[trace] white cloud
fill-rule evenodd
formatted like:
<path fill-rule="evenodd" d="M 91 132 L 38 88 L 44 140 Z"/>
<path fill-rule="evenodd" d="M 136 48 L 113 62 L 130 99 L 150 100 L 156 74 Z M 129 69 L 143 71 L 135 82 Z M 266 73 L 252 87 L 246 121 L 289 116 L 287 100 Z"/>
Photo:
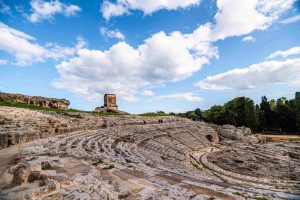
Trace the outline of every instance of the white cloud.
<path fill-rule="evenodd" d="M 70 56 L 74 56 L 78 50 L 83 48 L 86 46 L 86 42 L 83 38 L 79 37 L 77 39 L 77 45 L 76 43 L 75 47 L 69 47 L 61 46 L 55 43 L 47 43 L 45 46 L 46 49 L 47 47 L 47 51 L 45 55 L 43 56 L 47 59 L 61 60 L 66 59 Z"/>
<path fill-rule="evenodd" d="M 84 49 L 79 50 L 77 56 L 62 63 L 56 66 L 60 75 L 60 79 L 54 81 L 54 86 L 72 91 L 91 101 L 98 101 L 104 93 L 111 92 L 115 93 L 124 100 L 131 101 L 136 100 L 136 96 L 147 86 L 172 81 L 178 81 L 187 78 L 200 69 L 203 64 L 208 63 L 210 58 L 217 57 L 217 50 L 205 42 L 196 42 L 193 34 L 188 34 L 184 35 L 179 32 L 175 32 L 169 35 L 163 32 L 160 32 L 145 40 L 144 43 L 135 48 L 124 42 L 120 42 L 114 45 L 108 50 L 104 51 Z"/>
<path fill-rule="evenodd" d="M 0 0 L 0 13 L 5 14 L 11 14 L 11 10 L 9 6 L 5 4 L 4 3 L 2 0 Z"/>
<path fill-rule="evenodd" d="M 71 48 L 69 47 L 65 47 L 57 45 L 58 44 L 49 43 L 44 46 L 40 45 L 35 42 L 35 38 L 22 32 L 12 28 L 0 22 L 0 50 L 3 50 L 12 54 L 15 56 L 16 62 L 17 65 L 24 66 L 39 62 L 43 62 L 46 59 L 56 59 L 54 60 L 64 59 L 75 54 L 77 50 L 83 48 L 85 44 L 83 40 L 79 38 L 76 46 Z"/>
<path fill-rule="evenodd" d="M 183 101 L 196 102 L 198 103 L 203 101 L 204 100 L 200 97 L 195 95 L 195 94 L 188 92 L 186 93 L 176 93 L 167 95 L 157 96 L 153 97 L 152 100 L 172 100 Z"/>
<path fill-rule="evenodd" d="M 165 1 L 157 0 L 145 0 L 141 1 L 133 0 L 117 0 L 115 4 L 107 0 L 105 0 L 102 5 L 101 8 L 102 13 L 104 18 L 108 20 L 112 17 L 116 16 L 120 16 L 126 13 L 129 13 L 130 10 L 138 10 L 142 11 L 145 15 L 148 15 L 152 13 L 162 9 L 171 10 L 176 10 L 181 8 L 183 9 L 188 7 L 195 6 L 200 4 L 201 0 L 163 0 Z"/>
<path fill-rule="evenodd" d="M 74 16 L 78 13 L 77 12 L 81 11 L 81 8 L 79 6 L 75 5 L 68 5 L 70 6 L 66 6 L 65 9 L 64 15 L 67 16 Z"/>
<path fill-rule="evenodd" d="M 53 19 L 53 16 L 57 14 L 62 14 L 68 17 L 68 16 L 72 16 L 76 15 L 77 12 L 81 11 L 81 8 L 76 5 L 67 5 L 62 3 L 58 0 L 46 2 L 43 0 L 31 0 L 30 4 L 32 9 L 32 13 L 27 17 L 30 22 L 34 23 L 39 22 L 46 19 L 49 20 Z"/>
<path fill-rule="evenodd" d="M 101 35 L 105 37 L 106 38 L 116 38 L 121 40 L 125 40 L 125 36 L 118 30 L 117 29 L 115 30 L 110 30 L 104 27 L 103 27 L 99 29 L 101 30 L 100 31 Z"/>
<path fill-rule="evenodd" d="M 144 96 L 151 97 L 149 96 L 154 96 L 154 92 L 150 90 L 144 90 L 143 92 L 142 90 L 142 95 Z"/>
<path fill-rule="evenodd" d="M 7 60 L 1 59 L 0 60 L 0 65 L 6 65 L 7 64 Z"/>
<path fill-rule="evenodd" d="M 281 57 L 285 58 L 292 55 L 296 55 L 300 54 L 300 47 L 294 47 L 285 51 L 277 51 L 273 53 L 269 56 L 266 58 L 270 59 L 278 57 Z"/>
<path fill-rule="evenodd" d="M 255 38 L 251 36 L 247 36 L 243 38 L 242 41 L 246 42 L 247 41 L 255 41 Z"/>
<path fill-rule="evenodd" d="M 124 14 L 129 12 L 128 9 L 124 5 L 120 4 L 115 4 L 108 1 L 104 1 L 102 7 L 101 5 L 101 10 L 103 17 L 107 20 L 108 20 L 113 16 L 120 16 Z"/>
<path fill-rule="evenodd" d="M 14 54 L 14 55 L 16 59 L 16 63 L 19 65 L 27 65 L 31 63 L 43 61 L 43 56 L 46 52 L 46 51 L 43 47 L 39 45 L 34 42 L 34 38 L 24 33 L 17 30 L 11 28 L 2 23 L 0 23 L 0 49 L 4 50 L 10 53 Z"/>
<path fill-rule="evenodd" d="M 284 24 L 288 24 L 293 23 L 299 21 L 300 21 L 300 14 L 298 15 L 296 15 L 289 18 L 287 18 L 281 21 L 280 23 Z"/>
<path fill-rule="evenodd" d="M 215 23 L 207 23 L 200 26 L 190 34 L 183 34 L 177 31 L 167 34 L 164 32 L 159 32 L 144 40 L 144 42 L 135 48 L 124 42 L 120 42 L 114 45 L 109 50 L 99 50 L 81 49 L 74 58 L 67 60 L 56 66 L 61 77 L 53 82 L 55 87 L 69 90 L 91 101 L 99 101 L 104 93 L 111 92 L 115 93 L 124 100 L 131 101 L 137 100 L 138 95 L 143 95 L 143 90 L 157 84 L 182 80 L 199 71 L 204 64 L 209 64 L 210 60 L 214 58 L 218 58 L 218 49 L 212 45 L 214 41 L 221 40 L 233 36 L 238 36 L 248 34 L 256 30 L 263 30 L 267 28 L 285 11 L 292 7 L 293 0 L 275 0 L 271 1 L 263 0 L 260 1 L 256 0 L 238 0 L 234 1 L 228 0 L 217 0 L 218 11 L 215 17 Z M 129 7 L 127 3 L 136 1 L 123 1 L 119 0 L 116 4 L 106 1 L 110 15 L 103 13 L 106 18 L 113 16 L 111 13 L 117 12 L 121 15 L 129 9 L 138 9 L 143 11 L 147 14 L 156 11 L 157 7 L 147 7 L 152 3 L 162 2 L 160 1 L 142 1 L 143 8 L 135 7 Z M 178 8 L 179 1 L 171 1 L 174 3 L 172 8 Z M 192 5 L 191 1 L 185 1 L 186 5 Z M 161 8 L 168 9 L 162 6 Z"/>
<path fill-rule="evenodd" d="M 246 68 L 238 68 L 222 73 L 211 76 L 209 76 L 203 80 L 199 81 L 196 86 L 202 89 L 211 90 L 216 90 L 233 89 L 240 90 L 256 88 L 262 86 L 266 84 L 275 83 L 288 83 L 286 82 L 296 79 L 295 75 L 300 74 L 300 58 L 295 59 L 290 59 L 283 61 L 266 61 L 256 64 L 251 65 Z"/>
<path fill-rule="evenodd" d="M 300 75 L 296 77 L 295 80 L 294 79 L 291 83 L 291 86 L 295 86 L 296 87 L 300 86 Z"/>
<path fill-rule="evenodd" d="M 232 36 L 237 36 L 241 35 L 248 34 L 256 30 L 264 30 L 268 28 L 273 22 L 279 18 L 281 14 L 292 8 L 293 4 L 295 0 L 236 0 L 217 0 L 218 11 L 214 18 L 216 22 L 215 27 L 211 31 L 211 40 L 214 41 Z"/>

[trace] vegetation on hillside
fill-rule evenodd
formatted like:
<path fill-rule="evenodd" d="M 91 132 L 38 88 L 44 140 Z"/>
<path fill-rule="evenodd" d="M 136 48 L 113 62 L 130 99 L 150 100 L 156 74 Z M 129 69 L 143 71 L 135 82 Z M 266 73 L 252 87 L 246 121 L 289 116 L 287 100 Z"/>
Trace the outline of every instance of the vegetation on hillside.
<path fill-rule="evenodd" d="M 160 116 L 168 116 L 171 114 L 167 114 L 162 111 L 158 111 L 156 112 L 151 112 L 140 114 L 138 115 L 141 116 L 155 117 Z"/>
<path fill-rule="evenodd" d="M 223 105 L 215 105 L 205 111 L 201 111 L 198 107 L 196 110 L 183 113 L 164 113 L 163 111 L 151 112 L 140 114 L 140 116 L 151 116 L 155 117 L 160 116 L 178 116 L 188 118 L 194 120 L 201 120 L 221 125 L 224 124 L 231 124 L 237 126 L 245 126 L 250 128 L 255 131 L 285 132 L 300 132 L 300 92 L 296 92 L 295 99 L 288 99 L 284 97 L 274 100 L 275 99 L 268 100 L 266 96 L 263 96 L 260 103 L 255 105 L 252 99 L 245 97 L 237 97 L 229 101 Z M 62 114 L 75 113 L 87 113 L 97 115 L 117 115 L 121 113 L 112 112 L 102 113 L 91 111 L 85 111 L 73 109 L 63 110 L 62 109 L 48 108 L 32 105 L 13 102 L 0 101 L 0 106 L 6 106 L 31 109 L 34 110 L 42 110 L 58 112 Z"/>
<path fill-rule="evenodd" d="M 22 103 L 18 103 L 9 101 L 0 101 L 0 106 L 6 106 L 11 107 L 24 108 L 34 110 L 39 110 L 52 111 L 66 115 L 69 113 L 85 113 L 97 115 L 119 115 L 122 113 L 112 112 L 108 112 L 104 113 L 92 111 L 88 111 L 73 109 L 66 109 L 68 110 L 54 108 L 50 108 L 42 107 L 34 105 L 26 104 Z"/>
<path fill-rule="evenodd" d="M 266 96 L 263 96 L 260 103 L 255 105 L 253 100 L 249 98 L 245 97 L 238 97 L 233 99 L 229 101 L 223 105 L 215 105 L 206 111 L 202 111 L 198 108 L 193 111 L 189 111 L 185 113 L 169 113 L 170 115 L 174 115 L 188 118 L 194 120 L 201 120 L 221 125 L 224 124 L 231 124 L 237 126 L 244 126 L 249 127 L 253 130 L 258 131 L 283 132 L 300 132 L 300 92 L 296 92 L 295 99 L 289 99 L 282 97 L 276 100 L 272 99 L 268 100 Z"/>

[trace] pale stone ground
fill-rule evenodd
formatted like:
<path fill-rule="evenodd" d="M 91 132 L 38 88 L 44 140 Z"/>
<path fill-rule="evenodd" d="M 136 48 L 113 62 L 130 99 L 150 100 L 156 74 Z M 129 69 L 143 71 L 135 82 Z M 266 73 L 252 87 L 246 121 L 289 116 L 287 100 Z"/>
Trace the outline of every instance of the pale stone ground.
<path fill-rule="evenodd" d="M 0 115 L 9 122 L 4 127 L 0 127 L 2 138 L 11 139 L 16 138 L 20 131 L 25 134 L 22 141 L 30 141 L 34 138 L 25 139 L 32 136 L 46 139 L 41 140 L 21 145 L 20 149 L 16 146 L 0 150 L 1 187 L 0 194 L 0 199 L 129 199 L 249 199 L 299 199 L 300 150 L 298 142 L 287 142 L 265 143 L 265 139 L 252 135 L 250 130 L 244 127 L 238 128 L 227 125 L 221 127 L 174 117 L 158 117 L 118 116 L 100 117 L 83 114 L 66 115 L 12 108 L 0 107 Z M 3 108 L 7 113 L 1 112 Z"/>

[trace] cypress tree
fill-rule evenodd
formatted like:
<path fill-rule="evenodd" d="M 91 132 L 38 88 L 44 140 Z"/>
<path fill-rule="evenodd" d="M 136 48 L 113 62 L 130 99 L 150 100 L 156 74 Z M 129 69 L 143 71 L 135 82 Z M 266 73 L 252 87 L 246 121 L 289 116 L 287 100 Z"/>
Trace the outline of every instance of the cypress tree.
<path fill-rule="evenodd" d="M 295 98 L 296 112 L 296 122 L 297 130 L 300 131 L 300 92 L 296 92 L 295 94 Z"/>

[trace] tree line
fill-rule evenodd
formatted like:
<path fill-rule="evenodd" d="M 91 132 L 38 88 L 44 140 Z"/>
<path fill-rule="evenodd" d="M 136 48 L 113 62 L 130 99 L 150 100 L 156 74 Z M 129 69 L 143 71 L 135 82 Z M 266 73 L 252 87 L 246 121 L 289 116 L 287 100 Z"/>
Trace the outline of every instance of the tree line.
<path fill-rule="evenodd" d="M 206 111 L 202 111 L 198 108 L 193 111 L 189 111 L 185 113 L 168 113 L 170 114 L 188 118 L 194 120 L 201 120 L 221 125 L 224 124 L 229 124 L 237 126 L 245 126 L 250 128 L 255 131 L 260 132 L 266 131 L 267 132 L 300 132 L 300 92 L 295 92 L 295 98 L 289 100 L 285 97 L 281 97 L 276 100 L 272 99 L 268 100 L 266 96 L 263 96 L 260 103 L 255 105 L 254 101 L 252 99 L 245 97 L 237 97 L 229 101 L 223 105 L 215 105 Z"/>

